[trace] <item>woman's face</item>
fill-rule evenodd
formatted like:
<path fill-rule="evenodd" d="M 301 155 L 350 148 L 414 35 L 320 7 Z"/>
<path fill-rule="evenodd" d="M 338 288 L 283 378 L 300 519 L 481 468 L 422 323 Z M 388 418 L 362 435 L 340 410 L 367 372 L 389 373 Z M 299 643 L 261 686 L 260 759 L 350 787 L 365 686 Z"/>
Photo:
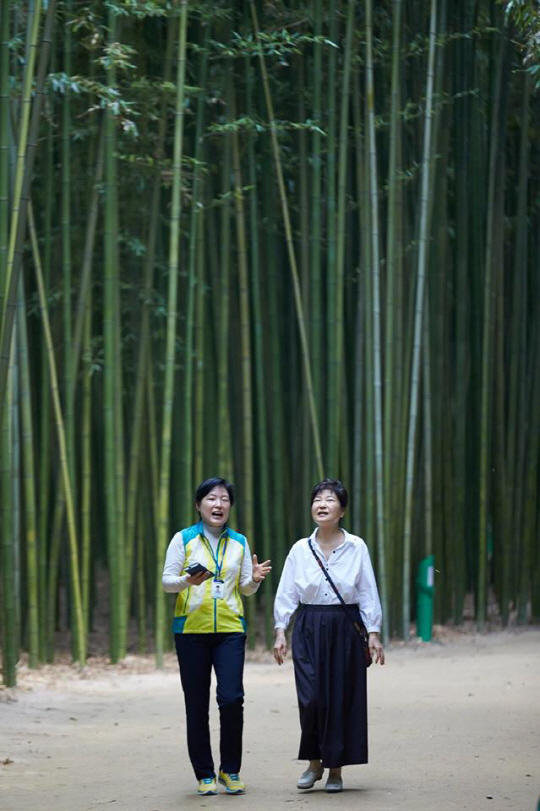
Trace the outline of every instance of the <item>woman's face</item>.
<path fill-rule="evenodd" d="M 213 488 L 196 506 L 200 513 L 202 520 L 207 526 L 219 528 L 228 522 L 231 506 L 230 499 L 225 487 L 220 485 Z"/>
<path fill-rule="evenodd" d="M 313 519 L 319 527 L 324 527 L 338 524 L 340 519 L 344 515 L 344 511 L 336 494 L 331 490 L 323 490 L 315 496 L 312 504 L 311 511 Z"/>

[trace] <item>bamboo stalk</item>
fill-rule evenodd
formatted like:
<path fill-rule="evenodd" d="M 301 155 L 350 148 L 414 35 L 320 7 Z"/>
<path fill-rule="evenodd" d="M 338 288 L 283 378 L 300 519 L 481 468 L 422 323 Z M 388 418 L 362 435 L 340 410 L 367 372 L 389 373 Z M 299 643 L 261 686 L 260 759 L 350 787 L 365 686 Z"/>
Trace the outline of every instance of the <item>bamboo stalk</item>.
<path fill-rule="evenodd" d="M 142 504 L 139 502 L 139 519 L 136 531 L 137 535 L 137 605 L 138 647 L 140 653 L 146 652 L 147 642 L 146 619 L 146 590 L 145 575 L 146 569 L 144 557 L 144 527 L 144 523 L 142 515 Z"/>
<path fill-rule="evenodd" d="M 77 658 L 81 666 L 85 665 L 86 657 L 86 637 L 82 607 L 78 557 L 78 546 L 75 519 L 75 513 L 69 474 L 64 423 L 60 402 L 57 372 L 42 271 L 32 207 L 29 206 L 29 223 L 31 238 L 33 258 L 35 267 L 39 298 L 39 303 L 49 364 L 51 389 L 60 456 L 60 464 L 62 472 L 62 481 L 66 503 L 70 560 L 71 584 L 74 604 L 75 624 L 74 630 Z"/>
<path fill-rule="evenodd" d="M 373 368 L 374 356 L 373 345 L 374 339 L 373 320 L 373 273 L 372 212 L 370 203 L 371 187 L 371 175 L 369 167 L 370 157 L 369 153 L 370 143 L 366 133 L 364 140 L 364 184 L 366 199 L 366 207 L 364 239 L 366 264 L 364 277 L 362 281 L 365 289 L 365 355 L 364 359 L 366 383 L 366 400 L 365 404 L 366 418 L 365 481 L 365 526 L 366 542 L 373 556 L 377 556 L 376 501 L 374 450 L 375 426 L 374 389 L 372 382 L 374 378 Z M 367 121 L 367 97 L 365 97 L 365 118 Z"/>
<path fill-rule="evenodd" d="M 344 405 L 344 295 L 346 198 L 348 159 L 348 137 L 352 44 L 355 14 L 355 0 L 349 0 L 347 7 L 347 17 L 342 84 L 339 136 L 337 201 L 336 236 L 337 240 L 335 268 L 329 268 L 329 275 L 335 276 L 335 308 L 333 316 L 335 326 L 334 339 L 330 348 L 329 364 L 331 372 L 329 376 L 329 394 L 330 442 L 339 449 L 341 437 L 345 431 L 342 412 Z"/>
<path fill-rule="evenodd" d="M 300 271 L 302 300 L 309 318 L 311 306 L 310 251 L 309 228 L 309 198 L 307 132 L 303 128 L 298 131 L 299 214 L 298 219 L 300 250 Z M 313 475 L 311 459 L 312 455 L 312 449 L 310 443 L 310 435 L 309 402 L 303 391 L 301 404 L 302 422 L 301 451 L 297 456 L 300 467 L 299 473 L 295 477 L 300 484 L 303 492 L 310 492 Z M 306 71 L 303 57 L 299 54 L 295 61 L 298 67 L 298 118 L 301 123 L 306 121 Z M 270 613 L 269 601 L 265 601 L 267 616 L 267 637 L 269 646 L 273 636 L 272 619 Z M 258 261 L 258 245 L 252 254 L 254 263 Z M 307 330 L 309 336 L 309 319 Z"/>
<path fill-rule="evenodd" d="M 486 618 L 488 578 L 487 565 L 487 555 L 490 490 L 490 437 L 493 353 L 494 274 L 495 270 L 494 245 L 496 224 L 494 220 L 496 195 L 498 178 L 500 91 L 505 51 L 502 43 L 497 58 L 494 101 L 492 115 L 487 211 L 488 217 L 486 232 L 484 295 L 482 330 L 482 367 L 480 429 L 480 483 L 479 506 L 478 571 L 476 617 L 479 630 L 484 628 Z"/>
<path fill-rule="evenodd" d="M 387 515 L 386 528 L 386 535 L 388 542 L 388 552 L 387 559 L 389 571 L 393 571 L 394 548 L 393 539 L 397 538 L 396 525 L 394 514 L 399 501 L 395 494 L 397 489 L 392 483 L 396 476 L 396 448 L 397 440 L 395 427 L 396 421 L 396 391 L 399 375 L 399 345 L 396 340 L 396 325 L 401 316 L 398 306 L 396 286 L 398 267 L 401 263 L 401 211 L 399 187 L 401 126 L 399 112 L 401 95 L 400 86 L 402 7 L 402 0 L 393 0 L 391 96 L 389 147 L 386 261 L 386 287 L 384 375 L 384 487 L 387 498 L 386 511 Z"/>
<path fill-rule="evenodd" d="M 360 99 L 360 82 L 357 70 L 353 76 L 353 109 L 354 121 L 356 180 L 358 207 L 358 229 L 360 236 L 361 254 L 358 261 L 359 271 L 356 308 L 355 340 L 354 437 L 353 486 L 352 504 L 354 525 L 360 527 L 365 533 L 366 521 L 366 508 L 364 490 L 367 478 L 366 447 L 371 443 L 364 439 L 366 421 L 367 399 L 369 395 L 366 384 L 367 378 L 367 369 L 363 359 L 369 356 L 366 345 L 371 334 L 367 327 L 368 319 L 366 303 L 366 275 L 371 264 L 369 233 L 369 194 L 365 155 L 365 147 L 362 130 L 362 119 Z"/>
<path fill-rule="evenodd" d="M 376 500 L 376 525 L 379 578 L 383 611 L 384 616 L 388 616 L 388 593 L 386 568 L 385 507 L 382 422 L 382 378 L 380 280 L 379 209 L 377 181 L 377 163 L 374 116 L 373 40 L 372 19 L 372 0 L 366 0 L 366 93 L 370 191 L 372 282 L 373 288 L 372 293 L 373 321 L 372 326 L 374 421 Z M 385 625 L 384 638 L 388 637 L 388 630 Z"/>
<path fill-rule="evenodd" d="M 30 668 L 37 668 L 39 659 L 39 624 L 38 555 L 37 532 L 37 516 L 35 472 L 34 435 L 32 420 L 31 387 L 28 341 L 25 313 L 25 298 L 21 279 L 17 326 L 21 390 L 22 437 L 24 488 L 24 502 L 25 510 L 24 523 L 26 539 L 26 574 L 28 662 Z"/>
<path fill-rule="evenodd" d="M 173 184 L 170 227 L 169 256 L 169 276 L 165 368 L 160 468 L 158 525 L 159 529 L 156 552 L 157 562 L 157 579 L 155 645 L 157 667 L 163 667 L 165 601 L 161 586 L 161 576 L 166 542 L 168 534 L 169 490 L 172 423 L 174 400 L 174 377 L 177 307 L 177 297 L 179 262 L 183 134 L 187 31 L 188 7 L 187 0 L 179 0 L 177 73 L 176 88 L 173 171 Z"/>
<path fill-rule="evenodd" d="M 105 111 L 104 164 L 105 179 L 104 186 L 104 276 L 103 281 L 104 297 L 103 320 L 104 362 L 104 465 L 105 491 L 110 600 L 109 651 L 111 663 L 119 661 L 121 640 L 120 633 L 120 614 L 123 604 L 121 569 L 121 529 L 118 525 L 118 506 L 119 496 L 117 491 L 116 460 L 119 452 L 116 419 L 115 396 L 118 371 L 116 364 L 116 336 L 115 321 L 117 317 L 116 300 L 117 275 L 119 267 L 118 254 L 118 221 L 116 187 L 116 145 L 115 124 L 111 111 Z M 116 15 L 109 9 L 109 26 L 108 43 L 114 43 L 116 38 Z M 116 79 L 114 67 L 109 67 L 107 71 L 107 84 L 114 89 Z"/>
<path fill-rule="evenodd" d="M 12 497 L 12 423 L 11 368 L 6 381 L 7 387 L 5 405 L 0 411 L 1 418 L 0 433 L 0 477 L 1 499 L 0 508 L 2 535 L 0 547 L 1 559 L 2 593 L 2 660 L 3 680 L 6 687 L 16 686 L 16 669 L 18 657 L 15 588 L 15 538 L 13 530 Z"/>
<path fill-rule="evenodd" d="M 202 385 L 201 354 L 204 340 L 202 316 L 203 312 L 203 283 L 199 273 L 201 269 L 200 252 L 204 227 L 203 212 L 203 132 L 205 117 L 206 100 L 203 91 L 198 95 L 195 132 L 195 162 L 189 235 L 188 276 L 188 295 L 186 319 L 186 351 L 184 391 L 185 395 L 184 410 L 185 470 L 184 475 L 187 489 L 192 492 L 194 479 L 197 483 L 202 481 L 202 460 L 203 448 L 201 442 L 202 419 L 198 412 L 202 406 Z M 197 80 L 198 87 L 202 88 L 206 87 L 208 68 L 208 46 L 210 35 L 210 25 L 204 25 Z"/>
<path fill-rule="evenodd" d="M 327 428 L 326 463 L 331 476 L 338 475 L 337 470 L 339 447 L 336 437 L 339 417 L 338 395 L 336 374 L 337 370 L 333 357 L 336 350 L 334 343 L 336 332 L 336 312 L 337 290 L 336 262 L 336 120 L 337 55 L 339 32 L 338 12 L 336 0 L 331 0 L 328 8 L 330 41 L 336 45 L 329 50 L 328 63 L 327 106 L 328 110 L 327 123 L 326 186 L 327 235 L 326 254 L 326 328 L 330 344 L 326 352 L 326 361 L 328 393 L 326 400 L 326 419 L 324 424 Z"/>
<path fill-rule="evenodd" d="M 419 241 L 415 304 L 414 333 L 411 378 L 409 398 L 409 420 L 407 438 L 407 464 L 405 502 L 404 548 L 403 573 L 403 605 L 402 630 L 403 638 L 408 639 L 410 630 L 411 535 L 412 529 L 414 481 L 414 465 L 418 420 L 419 377 L 421 354 L 422 336 L 425 301 L 425 285 L 428 245 L 428 216 L 431 160 L 431 144 L 434 76 L 437 23 L 437 1 L 432 0 L 430 15 L 429 50 L 426 89 L 426 105 L 424 119 L 424 136 L 421 187 Z"/>
<path fill-rule="evenodd" d="M 267 427 L 268 423 L 268 413 L 265 386 L 265 371 L 267 367 L 264 348 L 261 270 L 260 260 L 257 172 L 254 138 L 251 134 L 248 138 L 248 181 L 250 189 L 249 203 L 250 241 L 252 264 L 251 276 L 254 337 L 256 412 L 257 469 L 256 478 L 260 483 L 259 492 L 259 520 L 253 522 L 257 548 L 262 548 L 262 559 L 267 560 L 272 558 L 271 535 L 270 486 Z M 265 580 L 264 602 L 265 616 L 265 639 L 267 647 L 271 647 L 273 636 L 273 616 L 271 594 L 273 590 L 272 572 Z M 250 68 L 250 61 L 246 59 L 246 87 L 247 113 L 250 118 L 254 117 L 253 93 L 254 89 L 254 73 Z"/>
<path fill-rule="evenodd" d="M 321 260 L 322 249 L 321 218 L 322 164 L 321 156 L 322 146 L 322 139 L 320 130 L 322 126 L 322 44 L 318 41 L 314 44 L 313 67 L 313 118 L 315 125 L 312 137 L 311 162 L 312 168 L 311 186 L 312 196 L 311 239 L 311 301 L 310 334 L 311 356 L 313 372 L 313 385 L 315 402 L 321 404 L 322 370 L 322 338 L 323 334 Z M 314 0 L 314 36 L 322 37 L 322 0 Z"/>
<path fill-rule="evenodd" d="M 10 10 L 8 4 L 4 4 L 0 10 L 1 17 L 0 44 L 0 302 L 6 287 L 9 232 L 9 174 L 10 154 L 9 131 L 10 116 L 9 111 L 9 81 L 10 73 L 9 66 Z"/>
<path fill-rule="evenodd" d="M 40 416 L 38 474 L 38 503 L 39 515 L 38 538 L 39 592 L 39 623 L 40 661 L 45 662 L 47 658 L 47 639 L 48 635 L 47 620 L 47 547 L 51 473 L 51 405 L 50 386 L 46 353 L 40 351 L 40 367 L 41 395 L 39 407 Z M 52 259 L 52 219 L 54 200 L 54 171 L 53 160 L 54 142 L 52 124 L 47 126 L 45 186 L 46 201 L 43 226 L 44 232 L 44 284 L 47 293 L 49 289 Z"/>
<path fill-rule="evenodd" d="M 194 473 L 196 482 L 202 482 L 204 477 L 205 451 L 205 444 L 212 445 L 208 440 L 207 424 L 208 420 L 208 406 L 205 410 L 204 395 L 205 373 L 205 338 L 209 338 L 209 329 L 204 330 L 205 318 L 205 252 L 204 229 L 204 181 L 202 179 L 199 204 L 201 208 L 199 215 L 199 227 L 197 232 L 196 269 L 197 287 L 196 292 L 194 353 L 195 357 L 194 394 L 194 421 L 195 425 L 194 440 Z"/>
<path fill-rule="evenodd" d="M 240 308 L 240 343 L 242 410 L 242 517 L 243 529 L 249 539 L 253 539 L 253 518 L 254 514 L 253 493 L 254 456 L 253 441 L 253 411 L 251 340 L 251 317 L 248 288 L 249 280 L 246 229 L 246 220 L 243 191 L 243 181 L 241 172 L 240 151 L 238 133 L 234 130 L 232 136 L 232 153 L 235 189 L 235 218 L 237 237 L 237 250 Z M 248 644 L 253 648 L 255 637 L 253 602 L 249 600 L 246 604 L 246 614 L 248 621 Z"/>
<path fill-rule="evenodd" d="M 61 158 L 61 217 L 62 251 L 63 309 L 63 344 L 64 386 L 64 406 L 66 425 L 66 436 L 69 468 L 73 487 L 75 479 L 74 414 L 74 399 L 73 395 L 74 383 L 72 355 L 72 264 L 71 235 L 72 229 L 71 204 L 71 112 L 69 82 L 64 92 L 62 107 Z M 63 71 L 69 77 L 72 72 L 72 36 L 71 32 L 72 0 L 66 0 L 65 8 L 67 19 L 63 35 L 64 55 Z"/>
<path fill-rule="evenodd" d="M 454 622 L 461 623 L 466 588 L 465 579 L 466 548 L 473 536 L 467 517 L 468 489 L 466 485 L 467 471 L 467 441 L 471 434 L 467 416 L 471 385 L 470 352 L 471 331 L 469 326 L 470 316 L 470 295 L 469 274 L 471 226 L 470 219 L 472 203 L 469 192 L 471 180 L 471 153 L 470 144 L 472 123 L 470 99 L 465 95 L 458 103 L 457 109 L 458 133 L 458 146 L 456 150 L 456 181 L 457 209 L 456 248 L 457 252 L 456 273 L 456 354 L 455 377 L 456 414 L 455 429 L 455 465 L 456 469 L 455 516 L 456 537 L 462 539 L 461 555 L 456 555 L 456 580 L 454 586 Z M 457 57 L 456 73 L 461 78 L 457 90 L 464 91 L 472 81 L 472 45 L 469 39 L 463 39 Z M 471 9 L 472 3 L 468 3 L 463 15 L 463 28 L 468 31 L 473 25 Z"/>
<path fill-rule="evenodd" d="M 231 187 L 232 135 L 224 134 L 224 152 L 221 179 L 221 187 L 224 198 L 221 208 L 221 218 L 220 239 L 221 251 L 219 293 L 220 306 L 217 313 L 218 323 L 218 423 L 220 427 L 218 439 L 218 468 L 225 479 L 232 478 L 232 462 L 231 421 L 229 407 L 229 358 L 230 336 L 230 279 L 231 205 L 227 196 Z M 229 115 L 231 96 L 231 67 L 229 62 L 226 72 L 227 77 L 225 91 L 227 118 Z"/>
<path fill-rule="evenodd" d="M 508 468 L 512 489 L 508 496 L 508 515 L 512 517 L 508 524 L 508 534 L 505 546 L 509 549 L 512 532 L 518 539 L 519 582 L 517 588 L 518 623 L 526 623 L 530 581 L 529 574 L 532 563 L 532 547 L 529 542 L 530 534 L 524 532 L 525 481 L 528 453 L 526 449 L 526 431 L 522 428 L 535 419 L 528 413 L 527 368 L 528 299 L 529 295 L 527 276 L 528 241 L 527 236 L 527 202 L 530 168 L 529 160 L 530 150 L 530 105 L 532 85 L 532 76 L 528 71 L 525 75 L 520 130 L 517 224 L 515 273 L 511 319 L 513 328 L 511 339 L 508 430 Z M 509 595 L 510 566 L 508 560 L 507 571 L 503 573 L 505 588 L 503 592 L 501 611 L 506 614 Z"/>
<path fill-rule="evenodd" d="M 21 545 L 20 541 L 22 533 L 21 476 L 21 420 L 20 389 L 19 338 L 16 328 L 13 333 L 12 363 L 10 371 L 11 379 L 11 440 L 12 444 L 11 453 L 11 509 L 12 513 L 11 522 L 13 537 L 13 585 L 15 609 L 15 614 L 14 618 L 15 626 L 14 630 L 17 650 L 20 650 L 22 644 L 21 589 L 22 572 L 21 567 Z"/>
<path fill-rule="evenodd" d="M 90 294 L 87 304 L 87 315 L 85 323 L 83 356 L 86 362 L 83 372 L 82 394 L 81 455 L 81 588 L 83 613 L 86 632 L 88 633 L 90 626 L 90 580 L 91 558 L 91 540 L 92 518 L 91 514 L 92 498 L 92 376 L 91 366 L 92 316 L 92 302 Z"/>
<path fill-rule="evenodd" d="M 13 583 L 14 558 L 11 505 L 12 499 L 11 470 L 11 417 L 9 379 L 9 374 L 6 380 L 7 390 L 4 405 L 0 402 L 0 516 L 1 537 L 0 550 L 2 585 L 1 615 L 3 631 L 2 636 L 2 656 L 3 678 L 5 685 L 9 687 L 16 685 L 16 666 L 17 656 L 15 630 L 15 597 Z M 0 9 L 1 19 L 0 46 L 0 300 L 6 284 L 9 232 L 9 182 L 10 160 L 9 123 L 9 63 L 10 11 L 8 4 L 4 4 Z"/>

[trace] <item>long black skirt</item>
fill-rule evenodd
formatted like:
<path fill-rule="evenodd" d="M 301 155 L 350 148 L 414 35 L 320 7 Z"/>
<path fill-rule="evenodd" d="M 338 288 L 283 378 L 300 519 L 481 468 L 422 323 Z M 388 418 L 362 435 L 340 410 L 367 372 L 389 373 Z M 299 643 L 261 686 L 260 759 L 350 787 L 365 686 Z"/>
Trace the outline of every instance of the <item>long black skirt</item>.
<path fill-rule="evenodd" d="M 337 768 L 346 765 L 368 763 L 367 726 L 366 665 L 360 639 L 342 606 L 301 605 L 296 616 L 292 640 L 292 650 L 301 726 L 299 760 L 322 760 L 324 767 Z"/>

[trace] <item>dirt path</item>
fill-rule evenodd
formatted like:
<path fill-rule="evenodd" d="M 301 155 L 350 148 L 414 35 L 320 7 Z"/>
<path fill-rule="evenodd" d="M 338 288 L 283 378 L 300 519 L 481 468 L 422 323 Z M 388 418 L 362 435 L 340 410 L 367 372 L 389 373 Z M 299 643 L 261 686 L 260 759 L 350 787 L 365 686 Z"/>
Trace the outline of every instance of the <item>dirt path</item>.
<path fill-rule="evenodd" d="M 102 808 L 123 811 L 165 811 L 206 808 L 216 811 L 237 803 L 245 809 L 326 808 L 371 811 L 444 811 L 451 809 L 536 811 L 540 790 L 540 629 L 530 629 L 517 633 L 501 633 L 420 647 L 396 647 L 389 650 L 387 666 L 369 672 L 370 765 L 344 769 L 346 791 L 331 797 L 319 788 L 304 794 L 295 789 L 295 780 L 304 767 L 296 761 L 299 732 L 291 662 L 281 668 L 269 663 L 249 663 L 246 667 L 246 720 L 243 775 L 249 790 L 243 798 L 194 796 L 195 783 L 186 755 L 182 694 L 172 662 L 165 673 L 124 673 L 112 668 L 95 679 L 60 671 L 52 685 L 33 675 L 23 677 L 17 700 L 0 702 L 0 811 L 89 811 Z M 212 715 L 213 742 L 217 742 L 217 712 Z"/>

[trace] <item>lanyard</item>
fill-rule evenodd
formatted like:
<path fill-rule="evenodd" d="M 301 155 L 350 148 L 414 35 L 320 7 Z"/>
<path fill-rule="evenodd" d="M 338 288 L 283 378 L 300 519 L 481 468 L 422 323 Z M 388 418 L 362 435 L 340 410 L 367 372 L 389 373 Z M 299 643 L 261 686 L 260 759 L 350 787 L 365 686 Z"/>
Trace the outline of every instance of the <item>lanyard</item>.
<path fill-rule="evenodd" d="M 221 563 L 219 563 L 219 551 L 220 543 L 224 535 L 220 536 L 215 555 L 210 543 L 207 538 L 203 534 L 203 538 L 215 564 L 216 565 L 215 580 L 219 579 L 225 556 L 228 539 L 228 535 L 225 539 L 222 551 L 221 559 Z"/>

